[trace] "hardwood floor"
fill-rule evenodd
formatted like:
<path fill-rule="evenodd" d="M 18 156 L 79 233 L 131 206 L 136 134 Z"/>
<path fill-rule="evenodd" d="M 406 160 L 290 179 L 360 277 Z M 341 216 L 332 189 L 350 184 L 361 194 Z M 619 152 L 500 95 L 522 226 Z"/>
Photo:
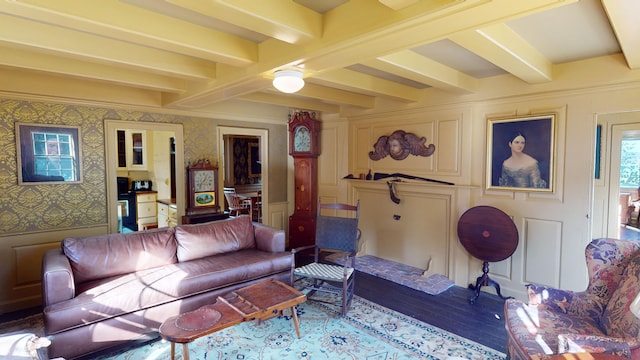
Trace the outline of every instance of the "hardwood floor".
<path fill-rule="evenodd" d="M 640 240 L 640 229 L 636 228 L 637 227 L 621 225 L 619 229 L 619 234 L 618 238 L 626 240 Z"/>
<path fill-rule="evenodd" d="M 463 287 L 455 286 L 440 294 L 435 296 L 364 273 L 357 271 L 355 290 L 356 295 L 381 305 L 479 343 L 504 353 L 506 349 L 507 336 L 504 324 L 503 312 L 504 301 L 497 296 L 483 291 L 473 305 L 469 301 L 473 294 L 472 290 Z"/>

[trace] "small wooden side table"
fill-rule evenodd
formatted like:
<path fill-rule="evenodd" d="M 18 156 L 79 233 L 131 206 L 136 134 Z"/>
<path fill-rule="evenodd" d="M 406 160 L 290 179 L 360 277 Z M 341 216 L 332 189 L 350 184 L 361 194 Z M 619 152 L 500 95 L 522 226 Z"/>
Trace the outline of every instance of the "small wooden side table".
<path fill-rule="evenodd" d="M 300 338 L 299 322 L 296 313 L 295 306 L 307 300 L 306 296 L 297 290 L 277 280 L 270 279 L 234 291 L 219 297 L 213 305 L 206 305 L 196 310 L 175 316 L 164 321 L 159 330 L 163 339 L 171 342 L 171 359 L 175 360 L 175 343 L 183 343 L 183 359 L 189 360 L 188 344 L 198 338 L 244 322 L 256 320 L 267 320 L 274 317 L 287 308 L 291 308 L 295 328 L 298 338 Z"/>

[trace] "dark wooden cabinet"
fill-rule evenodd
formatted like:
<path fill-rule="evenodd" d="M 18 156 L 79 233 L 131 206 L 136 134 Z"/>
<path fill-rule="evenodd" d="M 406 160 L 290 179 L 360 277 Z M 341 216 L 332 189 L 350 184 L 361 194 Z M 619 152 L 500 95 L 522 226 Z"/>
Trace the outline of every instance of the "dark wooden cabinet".
<path fill-rule="evenodd" d="M 303 246 L 315 244 L 315 220 L 317 213 L 318 191 L 318 173 L 317 158 L 319 154 L 319 145 L 318 141 L 320 128 L 320 123 L 307 112 L 296 112 L 289 121 L 290 141 L 290 154 L 294 159 L 294 184 L 295 188 L 294 195 L 294 211 L 289 220 L 289 247 L 294 248 Z"/>
<path fill-rule="evenodd" d="M 229 218 L 229 213 L 218 212 L 216 213 L 207 213 L 188 215 L 184 215 L 182 218 L 182 224 L 196 224 L 213 221 L 222 220 Z"/>

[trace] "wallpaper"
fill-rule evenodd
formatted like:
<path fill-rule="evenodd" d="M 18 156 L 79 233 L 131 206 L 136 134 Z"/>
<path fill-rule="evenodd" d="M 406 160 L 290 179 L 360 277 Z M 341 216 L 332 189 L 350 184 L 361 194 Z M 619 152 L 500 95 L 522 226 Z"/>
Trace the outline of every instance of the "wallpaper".
<path fill-rule="evenodd" d="M 34 102 L 6 99 L 0 99 L 0 234 L 7 234 L 96 225 L 107 223 L 104 119 L 113 119 L 133 121 L 182 123 L 185 141 L 185 161 L 193 161 L 205 157 L 211 159 L 217 159 L 215 123 L 209 119 L 172 115 L 119 110 L 96 107 Z M 18 179 L 15 122 L 25 123 L 79 126 L 81 131 L 80 148 L 82 164 L 81 183 L 58 183 L 52 184 L 18 185 Z"/>

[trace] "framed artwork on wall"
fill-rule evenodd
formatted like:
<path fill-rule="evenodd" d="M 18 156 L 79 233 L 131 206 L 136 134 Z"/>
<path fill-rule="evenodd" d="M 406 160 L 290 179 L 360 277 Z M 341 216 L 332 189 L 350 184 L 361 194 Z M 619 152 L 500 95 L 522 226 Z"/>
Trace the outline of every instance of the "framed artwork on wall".
<path fill-rule="evenodd" d="M 248 167 L 249 177 L 260 177 L 261 175 L 260 147 L 258 142 L 249 142 L 248 145 L 249 146 L 248 153 Z"/>
<path fill-rule="evenodd" d="M 48 183 L 81 183 L 81 156 L 79 144 L 80 126 L 66 126 L 47 124 L 34 124 L 16 123 L 18 185 L 26 185 Z"/>
<path fill-rule="evenodd" d="M 516 191 L 552 192 L 554 188 L 554 153 L 556 118 L 555 114 L 511 118 L 489 119 L 487 126 L 487 148 L 486 181 L 487 189 L 494 189 Z"/>

